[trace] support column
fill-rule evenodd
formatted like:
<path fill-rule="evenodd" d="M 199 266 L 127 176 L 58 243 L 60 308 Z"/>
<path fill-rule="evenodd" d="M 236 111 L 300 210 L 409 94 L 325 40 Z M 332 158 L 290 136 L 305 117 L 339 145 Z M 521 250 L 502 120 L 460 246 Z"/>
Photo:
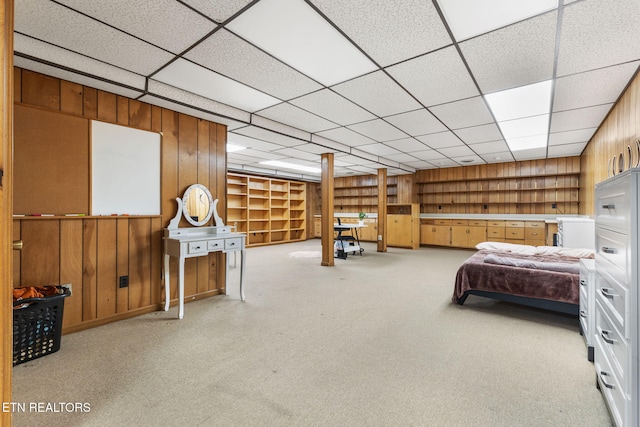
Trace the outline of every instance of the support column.
<path fill-rule="evenodd" d="M 377 225 L 378 229 L 377 244 L 377 252 L 387 252 L 387 226 L 386 222 L 387 216 L 387 168 L 379 168 L 377 178 L 378 186 L 378 218 Z"/>
<path fill-rule="evenodd" d="M 334 153 L 326 153 L 321 155 L 321 199 L 322 204 L 321 209 L 321 229 L 322 257 L 321 266 L 334 266 L 334 232 L 333 228 L 334 214 Z"/>

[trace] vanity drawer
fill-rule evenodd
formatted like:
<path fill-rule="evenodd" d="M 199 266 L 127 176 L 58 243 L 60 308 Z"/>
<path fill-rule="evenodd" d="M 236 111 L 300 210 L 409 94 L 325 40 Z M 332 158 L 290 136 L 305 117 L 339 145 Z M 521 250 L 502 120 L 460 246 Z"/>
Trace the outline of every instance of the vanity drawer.
<path fill-rule="evenodd" d="M 594 332 L 608 359 L 620 378 L 625 378 L 629 376 L 624 374 L 627 369 L 628 346 L 626 341 L 617 330 L 613 322 L 607 314 L 599 301 L 596 301 L 596 326 Z"/>
<path fill-rule="evenodd" d="M 205 253 L 207 252 L 207 242 L 205 241 L 197 241 L 193 242 L 188 242 L 188 253 L 190 254 Z"/>
<path fill-rule="evenodd" d="M 242 239 L 240 238 L 230 238 L 224 240 L 224 246 L 225 250 L 241 249 L 241 243 Z"/>
<path fill-rule="evenodd" d="M 210 252 L 223 250 L 225 246 L 224 241 L 224 239 L 217 239 L 215 240 L 211 240 L 207 242 L 207 247 Z"/>

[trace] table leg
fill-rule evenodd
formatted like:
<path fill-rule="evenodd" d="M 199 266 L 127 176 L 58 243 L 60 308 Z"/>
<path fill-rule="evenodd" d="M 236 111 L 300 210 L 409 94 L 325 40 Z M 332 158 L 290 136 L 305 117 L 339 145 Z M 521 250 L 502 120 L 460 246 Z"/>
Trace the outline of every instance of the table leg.
<path fill-rule="evenodd" d="M 164 256 L 164 275 L 165 297 L 165 304 L 164 311 L 168 311 L 170 304 L 170 274 L 169 270 L 170 260 L 170 256 L 166 254 Z"/>
<path fill-rule="evenodd" d="M 242 249 L 240 252 L 241 257 L 240 278 L 240 283 L 239 285 L 241 302 L 245 300 L 243 285 L 245 268 L 245 263 L 246 251 L 244 247 L 244 245 Z"/>
<path fill-rule="evenodd" d="M 178 286 L 179 290 L 178 294 L 179 302 L 179 313 L 178 315 L 179 319 L 182 319 L 184 315 L 184 270 L 185 258 L 181 257 L 180 256 L 178 264 Z"/>

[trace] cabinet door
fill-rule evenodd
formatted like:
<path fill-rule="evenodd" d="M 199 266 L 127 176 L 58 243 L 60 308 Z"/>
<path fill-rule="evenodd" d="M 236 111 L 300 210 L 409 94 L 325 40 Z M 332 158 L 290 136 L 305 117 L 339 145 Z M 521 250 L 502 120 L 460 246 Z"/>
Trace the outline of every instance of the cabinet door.
<path fill-rule="evenodd" d="M 399 215 L 391 214 L 387 216 L 387 244 L 390 246 L 401 246 L 412 247 L 412 235 L 411 231 L 412 223 L 412 219 L 410 215 Z"/>
<path fill-rule="evenodd" d="M 482 242 L 487 241 L 487 236 L 486 227 L 482 226 L 469 226 L 468 241 L 468 248 L 474 248 L 477 244 Z"/>
<path fill-rule="evenodd" d="M 464 225 L 451 225 L 451 245 L 455 247 L 468 247 L 468 226 Z"/>
<path fill-rule="evenodd" d="M 421 243 L 429 245 L 440 246 L 451 246 L 451 231 L 449 225 L 423 225 L 422 232 Z"/>

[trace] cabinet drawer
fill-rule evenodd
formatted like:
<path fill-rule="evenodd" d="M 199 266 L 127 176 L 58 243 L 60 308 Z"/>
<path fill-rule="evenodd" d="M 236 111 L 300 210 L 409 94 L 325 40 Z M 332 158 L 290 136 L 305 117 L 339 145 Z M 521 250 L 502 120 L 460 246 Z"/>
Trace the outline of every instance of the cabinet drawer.
<path fill-rule="evenodd" d="M 434 219 L 433 222 L 434 225 L 449 225 L 451 224 L 451 220 L 447 219 Z"/>
<path fill-rule="evenodd" d="M 506 221 L 506 227 L 521 228 L 525 227 L 524 226 L 524 222 L 522 221 Z"/>
<path fill-rule="evenodd" d="M 627 265 L 627 253 L 629 246 L 628 237 L 627 235 L 599 228 L 596 228 L 596 259 L 600 269 L 604 269 L 617 280 L 625 284 L 627 283 L 627 272 L 631 266 Z M 604 259 L 608 263 L 602 263 Z"/>
<path fill-rule="evenodd" d="M 194 242 L 189 242 L 188 245 L 188 253 L 191 254 L 202 253 L 206 253 L 207 251 L 207 242 L 205 241 L 198 241 Z"/>
<path fill-rule="evenodd" d="M 531 228 L 544 230 L 545 226 L 545 222 L 543 221 L 525 221 L 525 228 Z"/>
<path fill-rule="evenodd" d="M 500 227 L 504 228 L 505 226 L 505 221 L 497 221 L 489 220 L 486 224 L 490 227 Z"/>
<path fill-rule="evenodd" d="M 544 240 L 545 238 L 545 234 L 543 229 L 535 228 L 526 228 L 525 227 L 524 232 L 525 239 L 530 240 Z"/>
<path fill-rule="evenodd" d="M 628 377 L 627 369 L 628 346 L 627 342 L 618 331 L 602 306 L 598 300 L 596 304 L 595 334 L 612 367 L 617 373 L 619 378 L 624 378 Z"/>
<path fill-rule="evenodd" d="M 611 183 L 607 183 L 602 186 L 598 186 L 596 194 L 595 218 L 597 223 L 607 227 L 612 227 L 624 231 L 629 231 L 629 215 L 631 211 L 630 205 L 631 194 L 629 194 L 630 188 L 630 175 L 624 178 Z"/>
<path fill-rule="evenodd" d="M 207 242 L 207 247 L 208 251 L 220 251 L 224 249 L 224 239 L 218 239 L 214 240 L 211 240 Z"/>
<path fill-rule="evenodd" d="M 485 220 L 469 220 L 469 226 L 483 226 L 483 227 L 487 225 L 487 221 Z"/>
<path fill-rule="evenodd" d="M 465 226 L 469 224 L 469 222 L 468 220 L 458 219 L 452 219 L 451 221 L 451 225 L 465 225 Z"/>
<path fill-rule="evenodd" d="M 225 250 L 240 249 L 241 247 L 241 238 L 232 238 L 228 239 L 224 239 L 224 246 Z"/>
<path fill-rule="evenodd" d="M 592 344 L 592 340 L 589 334 L 593 334 L 593 331 L 589 331 L 588 325 L 589 325 L 588 319 L 590 314 L 588 308 L 587 291 L 585 286 L 580 286 L 579 312 L 580 323 L 582 328 L 583 334 L 588 344 Z"/>
<path fill-rule="evenodd" d="M 496 227 L 491 226 L 487 227 L 487 237 L 490 238 L 500 238 L 504 239 L 505 237 L 505 228 L 503 227 Z"/>
<path fill-rule="evenodd" d="M 520 240 L 524 239 L 524 228 L 523 228 L 506 227 L 505 238 L 510 239 Z"/>
<path fill-rule="evenodd" d="M 629 303 L 626 288 L 610 276 L 608 276 L 605 272 L 597 271 L 596 276 L 596 286 L 595 291 L 596 297 L 596 301 L 600 301 L 601 305 L 607 312 L 614 323 L 625 337 L 629 338 L 628 313 L 629 315 L 628 306 Z"/>
<path fill-rule="evenodd" d="M 595 352 L 594 357 L 594 364 L 596 371 L 596 377 L 603 395 L 606 401 L 615 425 L 622 426 L 625 412 L 625 391 L 621 388 L 621 384 L 612 369 L 611 365 L 604 352 L 602 347 L 601 340 L 596 335 L 596 344 L 594 347 Z"/>

